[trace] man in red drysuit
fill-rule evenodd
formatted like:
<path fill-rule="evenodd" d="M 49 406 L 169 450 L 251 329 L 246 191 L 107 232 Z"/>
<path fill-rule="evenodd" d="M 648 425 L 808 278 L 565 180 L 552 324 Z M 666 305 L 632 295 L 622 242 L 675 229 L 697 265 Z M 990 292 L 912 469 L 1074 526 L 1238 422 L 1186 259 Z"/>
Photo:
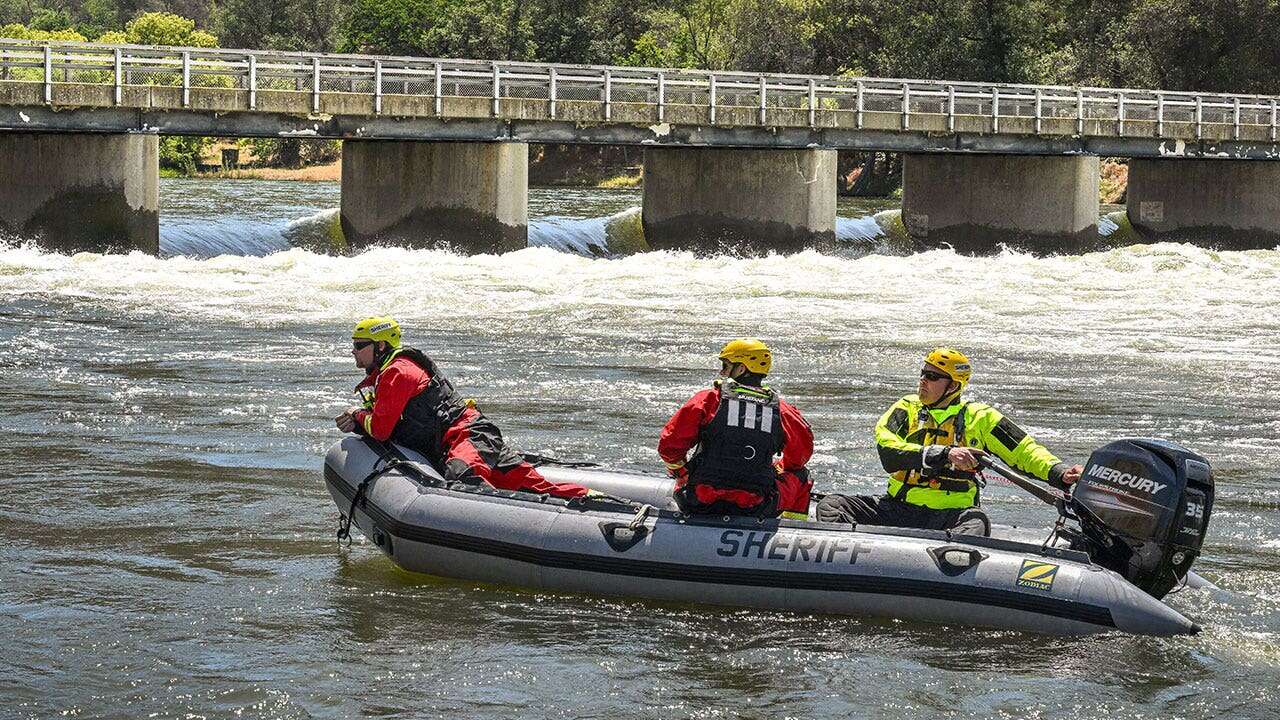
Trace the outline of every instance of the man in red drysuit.
<path fill-rule="evenodd" d="M 661 434 L 657 450 L 676 481 L 673 496 L 683 511 L 693 514 L 737 515 L 807 519 L 812 484 L 805 466 L 813 454 L 813 431 L 800 412 L 762 382 L 771 368 L 771 351 L 762 341 L 746 338 L 730 342 L 720 352 L 721 372 L 713 388 L 697 393 L 671 417 Z"/>
<path fill-rule="evenodd" d="M 574 484 L 550 482 L 506 444 L 498 428 L 475 408 L 473 401 L 463 399 L 433 360 L 418 350 L 401 346 L 401 332 L 398 323 L 390 317 L 372 317 L 358 322 L 352 334 L 355 364 L 368 372 L 356 389 L 364 398 L 364 407 L 351 407 L 336 418 L 337 427 L 344 432 L 358 432 L 383 442 L 390 441 L 415 450 L 428 457 L 448 482 L 487 483 L 499 489 L 548 494 L 563 498 L 585 496 L 589 489 Z"/>

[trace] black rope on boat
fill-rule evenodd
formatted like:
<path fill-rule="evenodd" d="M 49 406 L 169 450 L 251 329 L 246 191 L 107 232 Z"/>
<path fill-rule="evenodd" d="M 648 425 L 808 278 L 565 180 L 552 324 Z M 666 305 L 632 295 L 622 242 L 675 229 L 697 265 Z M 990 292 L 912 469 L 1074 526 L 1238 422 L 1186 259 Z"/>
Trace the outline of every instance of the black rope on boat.
<path fill-rule="evenodd" d="M 376 468 L 360 482 L 353 497 L 349 510 L 346 514 L 340 514 L 339 526 L 336 533 L 336 538 L 341 541 L 345 540 L 347 545 L 351 545 L 350 530 L 356 508 L 366 497 L 368 489 L 374 480 L 392 470 L 402 466 L 402 461 L 393 460 L 380 468 Z"/>
<path fill-rule="evenodd" d="M 561 460 L 556 458 L 533 453 L 521 453 L 524 460 L 535 467 L 546 466 L 548 465 L 569 468 L 589 468 L 602 467 L 601 464 L 588 461 L 575 461 Z"/>

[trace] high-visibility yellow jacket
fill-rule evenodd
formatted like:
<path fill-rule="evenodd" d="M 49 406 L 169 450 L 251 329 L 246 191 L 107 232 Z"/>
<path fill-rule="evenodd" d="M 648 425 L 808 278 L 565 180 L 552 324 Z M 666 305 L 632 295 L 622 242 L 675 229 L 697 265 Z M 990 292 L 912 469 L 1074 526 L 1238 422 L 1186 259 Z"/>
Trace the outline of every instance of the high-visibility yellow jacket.
<path fill-rule="evenodd" d="M 948 465 L 946 457 L 950 446 L 966 446 L 990 452 L 1012 467 L 1054 485 L 1061 486 L 1061 476 L 1068 466 L 993 407 L 977 402 L 968 402 L 959 398 L 944 408 L 926 408 L 915 393 L 901 398 L 889 408 L 876 425 L 875 438 L 882 465 L 889 473 L 888 494 L 902 501 L 934 509 L 962 509 L 977 505 L 978 487 L 976 473 L 958 471 Z"/>

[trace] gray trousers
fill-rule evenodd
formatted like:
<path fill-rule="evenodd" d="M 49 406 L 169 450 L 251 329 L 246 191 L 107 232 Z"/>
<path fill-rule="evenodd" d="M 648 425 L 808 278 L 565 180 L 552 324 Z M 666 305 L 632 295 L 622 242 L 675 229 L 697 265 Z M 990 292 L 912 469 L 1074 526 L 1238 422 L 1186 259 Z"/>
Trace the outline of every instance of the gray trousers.
<path fill-rule="evenodd" d="M 861 524 L 934 530 L 949 530 L 955 533 L 990 536 L 990 520 L 979 507 L 960 509 L 937 510 L 902 502 L 887 495 L 877 496 L 828 494 L 816 505 L 816 519 L 825 522 Z"/>

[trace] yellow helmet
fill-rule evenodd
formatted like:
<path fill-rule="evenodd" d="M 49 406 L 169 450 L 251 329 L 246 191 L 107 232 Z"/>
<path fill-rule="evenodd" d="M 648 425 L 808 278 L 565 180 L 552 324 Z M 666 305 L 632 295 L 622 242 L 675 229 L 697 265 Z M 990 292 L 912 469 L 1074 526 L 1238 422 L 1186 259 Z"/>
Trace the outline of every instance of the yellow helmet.
<path fill-rule="evenodd" d="M 390 316 L 376 316 L 364 319 L 357 323 L 352 333 L 352 340 L 386 341 L 393 349 L 399 349 L 401 345 L 401 332 L 399 324 Z"/>
<path fill-rule="evenodd" d="M 968 383 L 971 377 L 971 367 L 969 359 L 962 353 L 954 348 L 946 347 L 940 347 L 935 349 L 926 356 L 925 362 L 936 367 L 944 372 L 954 381 L 959 383 L 962 387 Z"/>
<path fill-rule="evenodd" d="M 770 349 L 760 340 L 753 338 L 740 338 L 727 343 L 722 349 L 718 359 L 724 361 L 743 364 L 750 372 L 761 375 L 767 375 L 771 368 L 772 361 Z"/>

